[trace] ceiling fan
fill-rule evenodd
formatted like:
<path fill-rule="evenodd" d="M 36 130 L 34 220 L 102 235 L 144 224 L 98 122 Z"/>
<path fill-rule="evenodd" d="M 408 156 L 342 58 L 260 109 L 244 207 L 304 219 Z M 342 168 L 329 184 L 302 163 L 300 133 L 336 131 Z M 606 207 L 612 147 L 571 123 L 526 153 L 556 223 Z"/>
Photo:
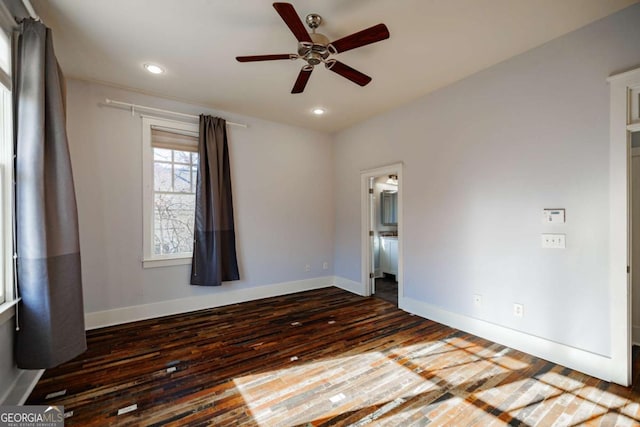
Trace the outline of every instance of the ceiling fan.
<path fill-rule="evenodd" d="M 239 56 L 235 58 L 240 62 L 249 62 L 290 59 L 291 60 L 302 59 L 307 62 L 302 68 L 292 89 L 291 93 L 302 93 L 315 66 L 324 63 L 326 68 L 361 86 L 366 86 L 372 78 L 331 57 L 330 56 L 380 41 L 389 38 L 389 32 L 386 26 L 381 23 L 332 42 L 325 35 L 315 32 L 322 22 L 321 16 L 317 14 L 308 14 L 305 20 L 312 33 L 308 33 L 292 4 L 276 2 L 273 6 L 289 28 L 298 41 L 298 54 L 277 54 L 250 56 Z"/>

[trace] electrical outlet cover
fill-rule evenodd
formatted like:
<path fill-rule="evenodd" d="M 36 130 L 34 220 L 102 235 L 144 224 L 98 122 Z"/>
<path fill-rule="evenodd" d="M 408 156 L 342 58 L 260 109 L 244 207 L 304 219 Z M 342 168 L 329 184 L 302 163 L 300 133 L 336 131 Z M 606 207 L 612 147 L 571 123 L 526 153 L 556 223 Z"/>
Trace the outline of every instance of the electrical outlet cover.
<path fill-rule="evenodd" d="M 477 294 L 473 295 L 473 302 L 475 307 L 481 307 L 482 303 L 482 296 Z"/>
<path fill-rule="evenodd" d="M 541 235 L 541 240 L 542 248 L 558 249 L 562 249 L 566 248 L 566 234 L 550 234 L 546 233 Z"/>
<path fill-rule="evenodd" d="M 524 313 L 524 309 L 522 304 L 514 303 L 513 306 L 513 313 L 515 317 L 523 317 Z"/>

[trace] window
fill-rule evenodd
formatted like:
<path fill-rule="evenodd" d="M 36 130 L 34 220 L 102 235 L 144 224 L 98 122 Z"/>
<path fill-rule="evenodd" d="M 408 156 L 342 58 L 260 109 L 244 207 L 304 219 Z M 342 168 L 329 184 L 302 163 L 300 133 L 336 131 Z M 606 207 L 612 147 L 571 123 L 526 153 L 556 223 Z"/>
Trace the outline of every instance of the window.
<path fill-rule="evenodd" d="M 195 205 L 195 192 L 198 158 L 197 147 L 198 125 L 146 117 L 143 117 L 144 195 L 145 244 L 144 267 L 173 265 L 189 263 L 192 255 Z"/>
<path fill-rule="evenodd" d="M 154 161 L 153 186 L 154 198 L 153 202 L 154 218 L 154 241 L 153 255 L 172 255 L 191 252 L 193 243 L 193 230 L 195 206 L 195 190 L 198 154 L 193 147 L 179 149 L 175 148 L 167 148 L 158 142 L 174 136 L 180 137 L 184 136 L 152 129 L 152 141 Z"/>
<path fill-rule="evenodd" d="M 12 238 L 13 222 L 13 188 L 12 184 L 13 162 L 12 111 L 11 78 L 11 37 L 4 31 L 0 29 L 0 281 L 0 304 L 13 301 L 15 297 L 13 276 L 13 242 Z"/>

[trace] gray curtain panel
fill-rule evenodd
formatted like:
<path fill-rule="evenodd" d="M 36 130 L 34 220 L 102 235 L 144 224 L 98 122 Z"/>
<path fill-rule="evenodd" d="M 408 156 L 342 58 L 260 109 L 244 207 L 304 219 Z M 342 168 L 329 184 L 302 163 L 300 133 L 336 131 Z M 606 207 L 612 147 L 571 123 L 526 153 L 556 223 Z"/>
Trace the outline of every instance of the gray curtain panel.
<path fill-rule="evenodd" d="M 199 164 L 197 173 L 194 242 L 191 276 L 191 285 L 219 286 L 225 281 L 240 280 L 236 254 L 234 220 L 226 124 L 226 120 L 205 115 L 200 115 L 199 138 Z"/>
<path fill-rule="evenodd" d="M 73 358 L 86 350 L 77 210 L 65 124 L 65 106 L 63 77 L 54 54 L 51 31 L 41 23 L 28 18 L 21 24 L 16 62 L 16 71 L 14 87 L 16 144 L 16 224 L 17 274 L 19 289 L 22 299 L 19 309 L 20 329 L 17 333 L 16 356 L 18 367 L 25 369 L 41 369 L 53 367 Z"/>

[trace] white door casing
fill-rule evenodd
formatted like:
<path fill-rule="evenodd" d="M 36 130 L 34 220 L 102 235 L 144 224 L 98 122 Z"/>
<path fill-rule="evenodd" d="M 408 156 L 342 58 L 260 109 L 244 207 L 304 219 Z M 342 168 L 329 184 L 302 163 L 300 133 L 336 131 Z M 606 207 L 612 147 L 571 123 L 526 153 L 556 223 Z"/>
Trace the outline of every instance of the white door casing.
<path fill-rule="evenodd" d="M 634 273 L 640 270 L 640 148 L 631 148 L 631 179 L 630 183 L 631 191 L 631 228 L 632 232 L 631 239 L 631 272 Z M 631 279 L 632 334 L 632 343 L 636 345 L 640 344 L 640 274 L 632 274 Z"/>
<path fill-rule="evenodd" d="M 401 302 L 404 295 L 403 288 L 403 263 L 402 259 L 403 217 L 402 189 L 403 183 L 403 164 L 400 162 L 388 165 L 361 171 L 361 269 L 361 281 L 362 285 L 365 290 L 365 296 L 370 296 L 373 291 L 369 277 L 369 272 L 374 271 L 373 260 L 370 254 L 372 251 L 372 242 L 368 232 L 373 229 L 373 217 L 369 197 L 369 188 L 370 178 L 386 175 L 397 175 L 398 179 L 397 219 L 398 241 L 398 272 L 397 276 L 398 288 L 398 299 L 399 307 L 402 308 Z"/>
<path fill-rule="evenodd" d="M 608 77 L 610 85 L 610 132 L 609 155 L 609 230 L 610 236 L 609 265 L 610 317 L 611 356 L 609 373 L 611 381 L 625 386 L 631 384 L 632 379 L 631 358 L 631 276 L 628 272 L 631 260 L 631 249 L 630 180 L 630 131 L 640 131 L 639 101 L 640 77 L 640 68 Z"/>
<path fill-rule="evenodd" d="M 375 294 L 375 276 L 376 278 L 375 269 L 375 241 L 377 238 L 375 231 L 375 206 L 374 187 L 375 177 L 369 177 L 369 188 L 368 192 L 369 202 L 369 244 L 368 248 L 369 264 L 369 284 L 368 289 L 370 290 L 368 295 Z"/>

